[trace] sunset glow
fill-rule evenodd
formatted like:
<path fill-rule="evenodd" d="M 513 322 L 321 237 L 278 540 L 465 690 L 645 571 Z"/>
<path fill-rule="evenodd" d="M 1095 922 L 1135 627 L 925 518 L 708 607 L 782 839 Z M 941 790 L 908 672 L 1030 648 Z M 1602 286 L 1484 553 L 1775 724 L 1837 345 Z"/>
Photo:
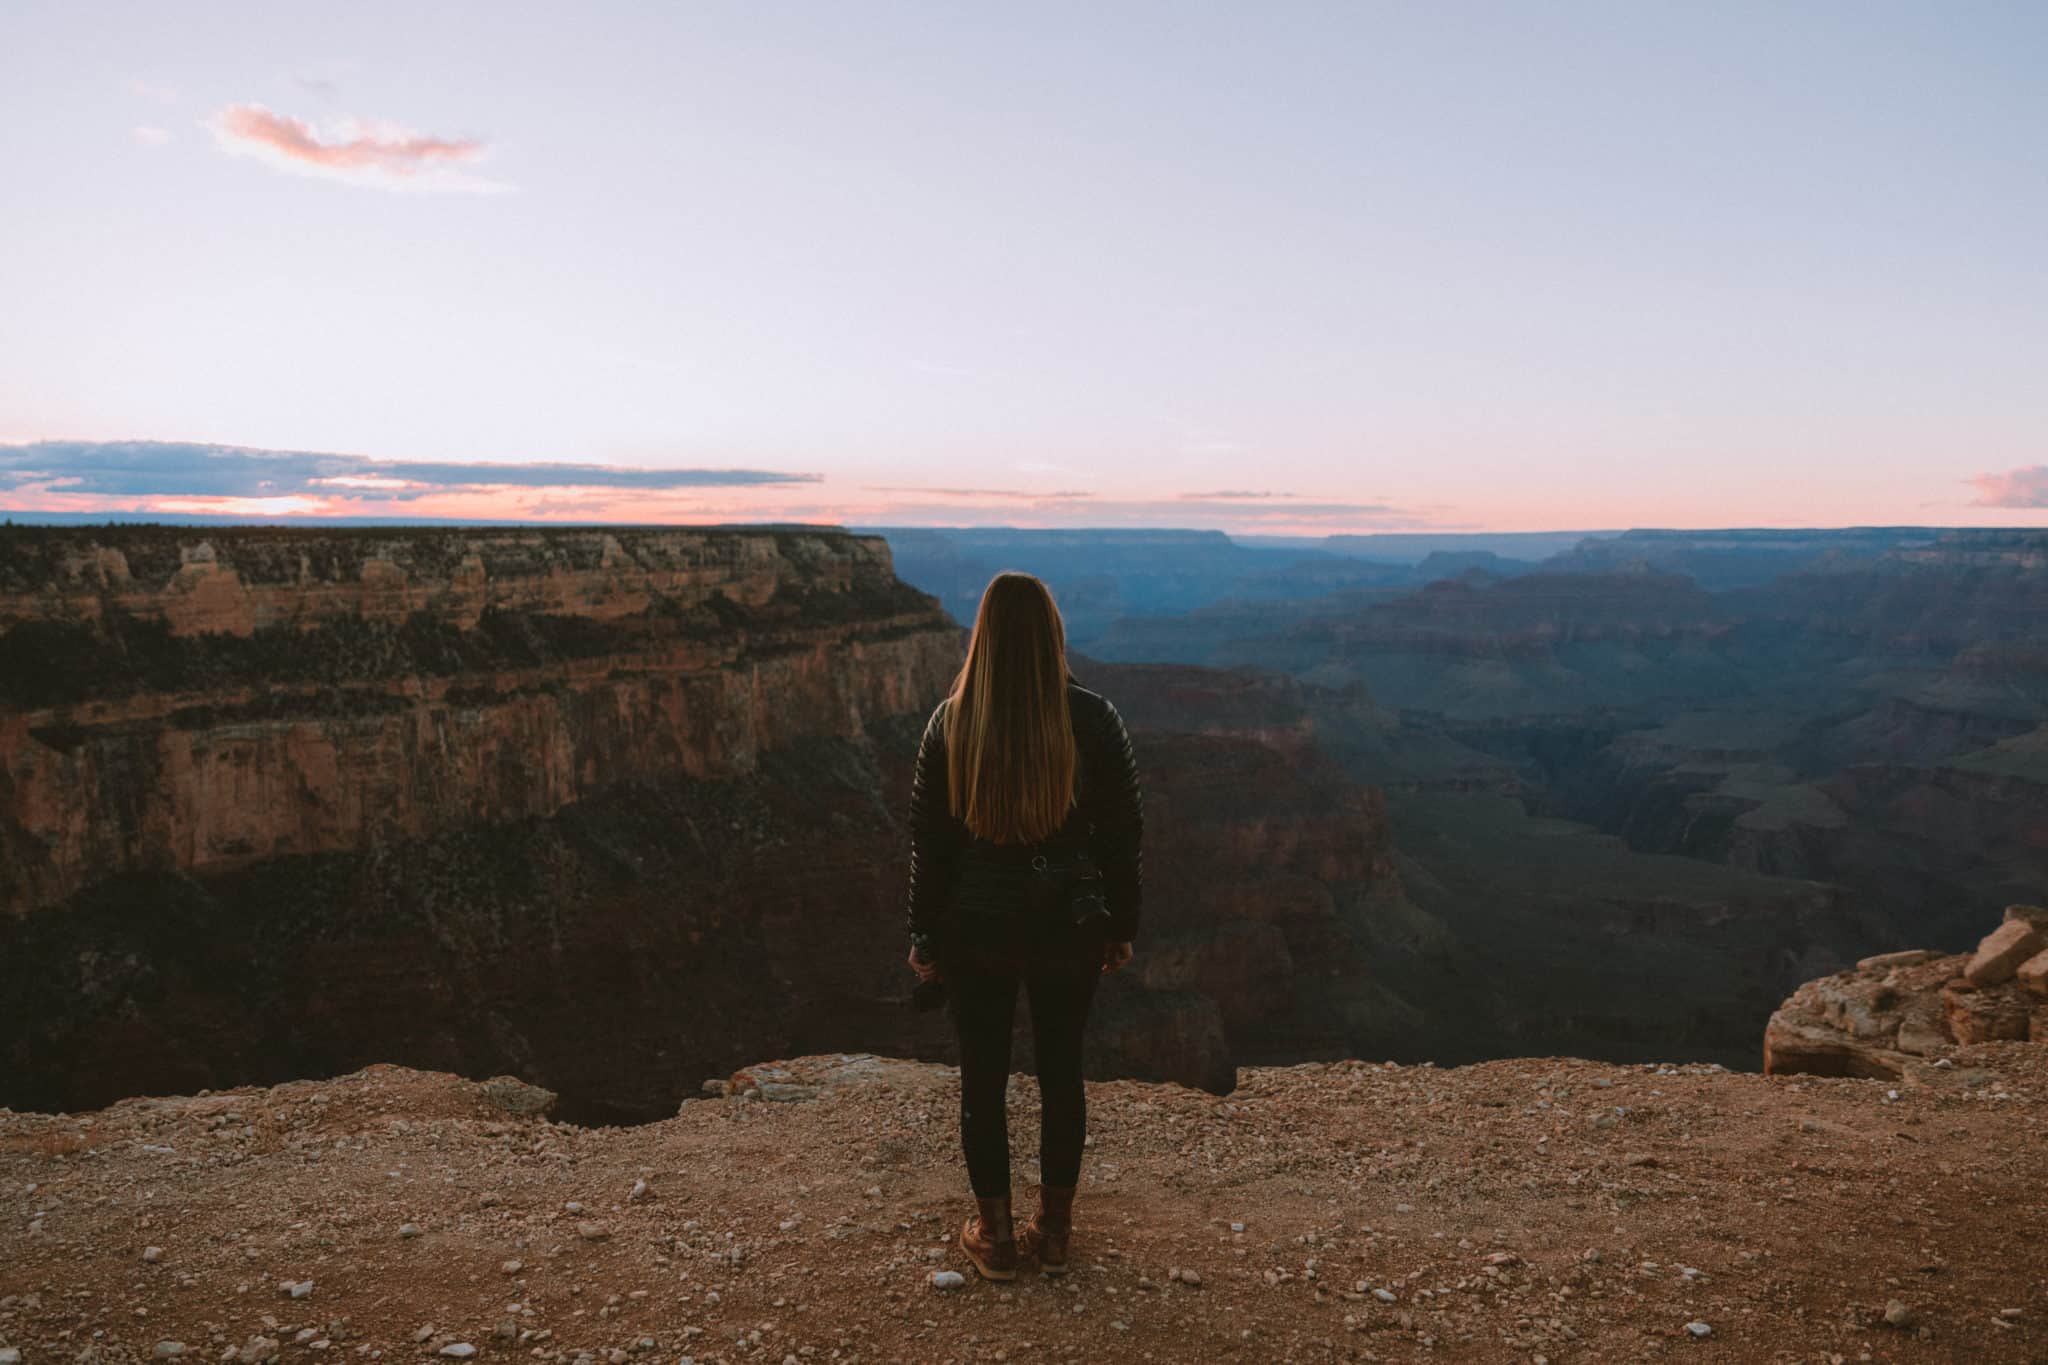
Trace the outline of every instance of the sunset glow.
<path fill-rule="evenodd" d="M 0 174 L 29 207 L 0 230 L 0 452 L 62 447 L 91 469 L 0 462 L 0 511 L 662 521 L 769 519 L 881 525 L 1189 526 L 1253 533 L 1887 524 L 2042 525 L 2048 518 L 2041 375 L 2048 370 L 2048 176 L 2038 132 L 2048 11 L 1879 8 L 1310 7 L 1294 23 L 1253 8 L 1072 13 L 647 7 L 252 9 L 217 33 L 171 12 L 85 5 L 10 9 Z M 267 488 L 205 456 L 136 473 L 90 453 L 156 448 L 296 453 L 293 476 Z"/>

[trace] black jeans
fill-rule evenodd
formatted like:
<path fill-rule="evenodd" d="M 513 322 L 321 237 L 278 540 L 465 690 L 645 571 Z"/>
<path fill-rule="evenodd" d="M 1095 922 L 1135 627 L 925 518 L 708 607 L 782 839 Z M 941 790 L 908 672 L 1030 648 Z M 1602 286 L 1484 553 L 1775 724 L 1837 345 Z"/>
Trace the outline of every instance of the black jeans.
<path fill-rule="evenodd" d="M 1085 1133 L 1086 1115 L 1082 1071 L 1083 1032 L 1100 975 L 1102 958 L 1099 943 L 1084 956 L 1070 951 L 1058 957 L 1025 957 L 966 951 L 953 954 L 944 965 L 948 1002 L 960 1048 L 960 1122 L 962 1146 L 973 1191 L 977 1197 L 998 1197 L 1010 1192 L 1010 1160 L 1006 1102 L 1016 1001 L 1020 985 L 1029 999 L 1034 1053 L 1041 1096 L 1040 1175 L 1043 1184 L 1070 1187 L 1077 1184 Z"/>

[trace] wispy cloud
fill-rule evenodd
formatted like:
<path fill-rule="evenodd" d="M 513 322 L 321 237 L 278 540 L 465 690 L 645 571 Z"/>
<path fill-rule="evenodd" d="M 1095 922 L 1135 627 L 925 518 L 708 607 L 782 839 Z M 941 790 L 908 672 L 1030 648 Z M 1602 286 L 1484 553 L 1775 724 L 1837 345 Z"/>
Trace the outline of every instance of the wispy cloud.
<path fill-rule="evenodd" d="M 345 504 L 368 497 L 382 503 L 405 503 L 456 491 L 599 489 L 653 491 L 815 483 L 820 475 L 747 469 L 649 468 L 569 463 L 485 463 L 379 460 L 357 455 L 271 450 L 177 442 L 42 442 L 0 447 L 0 501 L 29 490 L 73 496 L 140 499 L 169 511 L 171 499 L 264 500 L 285 511 L 320 510 L 325 503 Z"/>
<path fill-rule="evenodd" d="M 168 105 L 177 103 L 180 97 L 179 91 L 170 86 L 138 79 L 134 79 L 129 81 L 129 89 L 132 94 L 162 104 Z"/>
<path fill-rule="evenodd" d="M 2002 472 L 1978 475 L 1967 481 L 1977 488 L 1979 496 L 1974 500 L 1975 505 L 2014 508 L 2048 508 L 2048 466 L 2034 466 Z"/>
<path fill-rule="evenodd" d="M 511 189 L 508 184 L 479 176 L 470 169 L 488 155 L 489 145 L 476 138 L 427 136 L 396 125 L 347 119 L 319 127 L 300 119 L 278 114 L 258 104 L 240 104 L 223 109 L 206 122 L 221 148 L 232 154 L 249 156 L 281 170 L 391 191 L 478 193 Z"/>
<path fill-rule="evenodd" d="M 1295 496 L 1291 494 L 1276 494 L 1269 491 L 1229 490 L 1220 490 L 1207 492 L 1184 492 L 1179 495 L 1183 500 L 1236 500 L 1282 498 L 1289 498 Z"/>
<path fill-rule="evenodd" d="M 1435 529 L 1443 526 L 1446 509 L 1407 507 L 1384 503 L 1316 502 L 1286 498 L 1097 498 L 1043 502 L 992 498 L 987 490 L 954 490 L 954 499 L 880 500 L 863 505 L 838 505 L 829 514 L 845 524 L 935 527 L 1000 525 L 1028 529 L 1095 528 L 1218 529 L 1230 532 L 1315 535 L 1370 531 Z"/>
<path fill-rule="evenodd" d="M 172 134 L 166 129 L 152 125 L 138 125 L 132 129 L 132 137 L 137 144 L 146 148 L 156 148 L 166 144 L 172 140 Z"/>
<path fill-rule="evenodd" d="M 1036 492 L 1008 490 L 915 486 L 862 485 L 865 491 L 914 494 L 955 499 L 987 498 L 1010 499 L 1031 502 L 1091 498 L 1093 494 L 1085 490 L 1060 490 L 1048 492 Z"/>

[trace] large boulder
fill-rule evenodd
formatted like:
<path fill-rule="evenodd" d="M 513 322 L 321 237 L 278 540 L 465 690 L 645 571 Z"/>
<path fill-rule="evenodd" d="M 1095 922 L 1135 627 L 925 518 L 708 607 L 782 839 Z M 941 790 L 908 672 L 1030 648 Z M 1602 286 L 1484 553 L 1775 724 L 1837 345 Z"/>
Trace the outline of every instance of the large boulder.
<path fill-rule="evenodd" d="M 2037 997 L 2048 997 L 2048 948 L 2044 950 L 2020 965 L 2015 974 L 2015 980 L 2021 987 Z"/>
<path fill-rule="evenodd" d="M 1964 975 L 1971 985 L 1978 987 L 1994 986 L 2010 980 L 2021 965 L 2037 954 L 2048 949 L 2048 939 L 2029 919 L 2014 917 L 2008 919 L 1984 939 L 1964 970 Z"/>

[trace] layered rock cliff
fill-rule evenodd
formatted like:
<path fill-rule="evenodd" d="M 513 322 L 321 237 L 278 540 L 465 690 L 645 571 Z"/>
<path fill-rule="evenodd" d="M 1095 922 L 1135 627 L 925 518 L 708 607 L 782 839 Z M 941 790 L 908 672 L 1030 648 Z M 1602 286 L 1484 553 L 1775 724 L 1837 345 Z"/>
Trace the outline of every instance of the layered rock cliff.
<path fill-rule="evenodd" d="M 957 665 L 960 631 L 933 600 L 895 579 L 886 543 L 822 527 L 673 530 L 319 530 L 12 527 L 0 534 L 0 944 L 21 985 L 0 1006 L 6 1101 L 68 1106 L 172 1088 L 313 1075 L 390 1057 L 479 1074 L 518 1065 L 560 1085 L 594 1116 L 648 1114 L 768 1037 L 896 1040 L 888 943 L 900 932 L 902 833 L 890 802 L 918 726 Z"/>
<path fill-rule="evenodd" d="M 919 709 L 943 686 L 957 632 L 931 601 L 894 578 L 883 542 L 826 531 L 286 531 L 246 528 L 205 533 L 131 527 L 94 530 L 10 529 L 0 542 L 0 910 L 18 914 L 130 870 L 208 875 L 282 856 L 353 852 L 464 826 L 540 817 L 638 780 L 749 774 L 762 754 L 808 739 L 860 739 L 870 721 Z"/>

